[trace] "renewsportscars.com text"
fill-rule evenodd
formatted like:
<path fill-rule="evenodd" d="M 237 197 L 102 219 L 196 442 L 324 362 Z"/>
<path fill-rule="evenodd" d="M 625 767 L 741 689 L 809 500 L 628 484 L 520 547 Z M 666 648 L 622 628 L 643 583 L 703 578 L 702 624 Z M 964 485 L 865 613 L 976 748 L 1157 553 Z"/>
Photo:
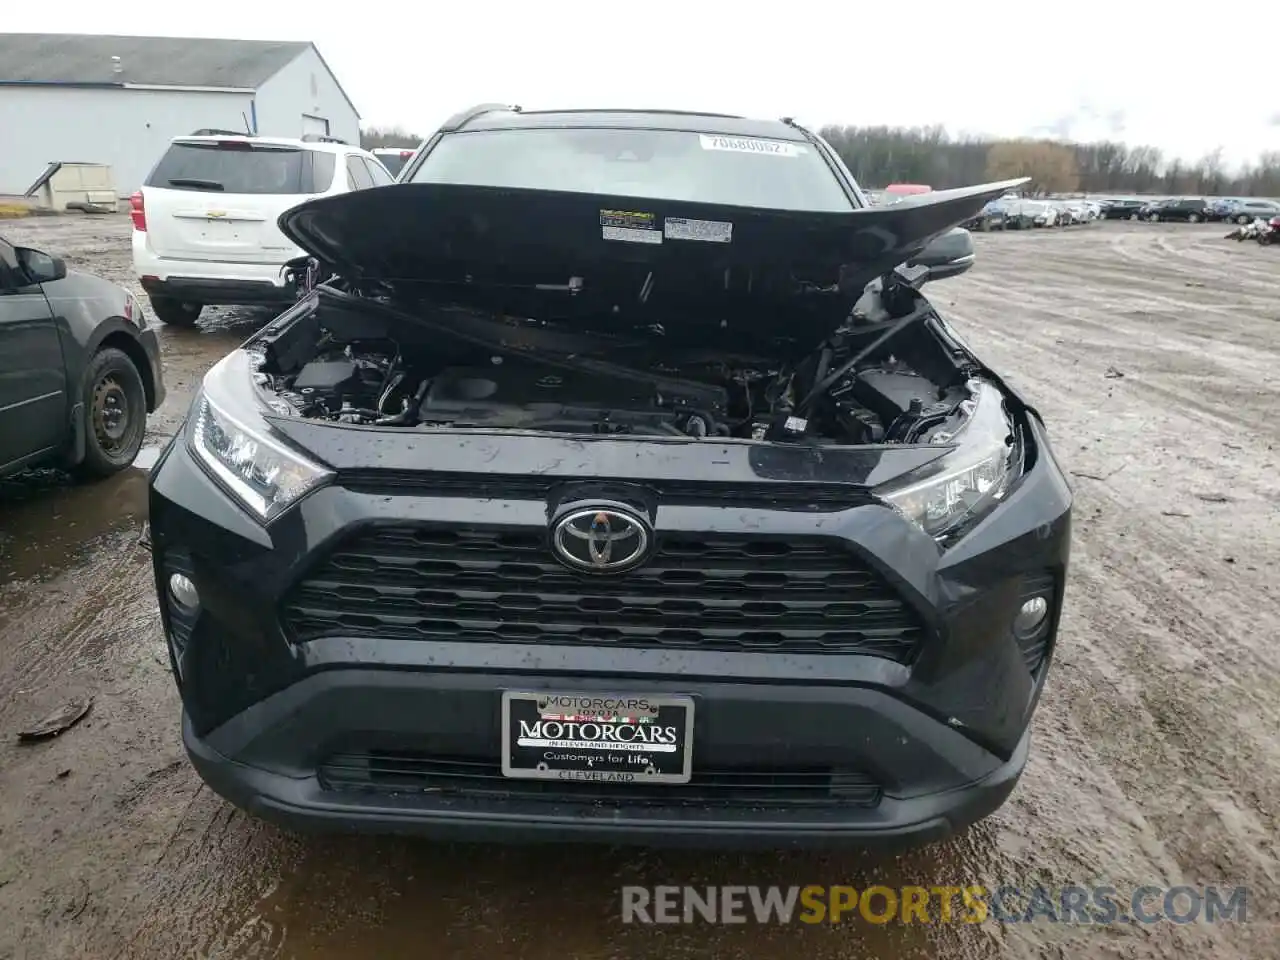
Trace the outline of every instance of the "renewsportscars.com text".
<path fill-rule="evenodd" d="M 1059 888 L 1005 886 L 882 886 L 811 885 L 783 887 L 738 886 L 696 887 L 686 886 L 622 887 L 622 922 L 647 924 L 730 923 L 785 924 L 795 922 L 813 924 L 850 922 L 887 923 L 1002 923 L 1057 922 L 1071 924 L 1237 922 L 1246 921 L 1248 892 L 1246 887 L 1140 886 L 1127 891 L 1109 886 L 1067 886 Z"/>

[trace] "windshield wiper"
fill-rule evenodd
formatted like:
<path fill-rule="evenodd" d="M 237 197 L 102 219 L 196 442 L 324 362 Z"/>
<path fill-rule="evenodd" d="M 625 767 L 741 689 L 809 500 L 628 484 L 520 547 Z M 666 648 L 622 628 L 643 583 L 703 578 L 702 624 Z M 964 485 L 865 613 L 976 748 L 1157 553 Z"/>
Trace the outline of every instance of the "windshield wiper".
<path fill-rule="evenodd" d="M 220 182 L 211 180 L 191 178 L 171 178 L 166 181 L 169 185 L 177 187 L 187 187 L 215 191 L 225 191 L 225 186 Z"/>

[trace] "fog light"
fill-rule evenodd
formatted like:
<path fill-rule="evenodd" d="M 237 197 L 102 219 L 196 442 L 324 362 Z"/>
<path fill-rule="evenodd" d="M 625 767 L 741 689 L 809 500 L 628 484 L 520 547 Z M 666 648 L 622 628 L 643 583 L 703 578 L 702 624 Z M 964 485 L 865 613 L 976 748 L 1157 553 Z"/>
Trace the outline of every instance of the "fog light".
<path fill-rule="evenodd" d="M 169 589 L 171 597 L 179 606 L 189 609 L 196 609 L 199 605 L 199 595 L 195 585 L 191 579 L 181 573 L 174 573 L 169 580 Z"/>
<path fill-rule="evenodd" d="M 1014 631 L 1020 636 L 1026 636 L 1034 633 L 1041 627 L 1048 613 L 1048 602 L 1044 597 L 1036 596 L 1025 601 L 1020 608 L 1014 620 Z"/>

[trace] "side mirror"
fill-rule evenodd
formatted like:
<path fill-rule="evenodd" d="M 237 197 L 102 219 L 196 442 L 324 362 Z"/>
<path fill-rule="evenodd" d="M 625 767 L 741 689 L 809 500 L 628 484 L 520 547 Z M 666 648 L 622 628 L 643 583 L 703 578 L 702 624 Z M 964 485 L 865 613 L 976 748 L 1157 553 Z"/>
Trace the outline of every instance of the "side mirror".
<path fill-rule="evenodd" d="M 958 276 L 971 268 L 975 260 L 975 253 L 971 234 L 967 229 L 956 228 L 936 238 L 914 258 L 908 262 L 907 266 L 928 268 L 927 282 Z"/>
<path fill-rule="evenodd" d="M 36 284 L 48 283 L 65 278 L 67 274 L 67 268 L 64 260 L 31 248 L 19 247 L 14 250 L 18 263 L 29 282 Z"/>

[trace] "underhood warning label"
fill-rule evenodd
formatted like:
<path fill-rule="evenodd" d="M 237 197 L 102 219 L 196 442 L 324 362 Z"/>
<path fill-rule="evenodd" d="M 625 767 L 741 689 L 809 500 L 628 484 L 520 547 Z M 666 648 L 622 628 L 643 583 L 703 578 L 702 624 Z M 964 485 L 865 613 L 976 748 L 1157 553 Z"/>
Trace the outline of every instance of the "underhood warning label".
<path fill-rule="evenodd" d="M 602 229 L 602 238 L 606 240 L 660 244 L 663 239 L 663 234 L 658 228 L 655 215 L 647 212 L 601 209 L 600 214 L 600 222 Z"/>
<path fill-rule="evenodd" d="M 726 243 L 731 242 L 733 226 L 731 222 L 710 221 L 669 217 L 664 220 L 664 230 L 666 238 L 676 240 L 687 240 Z"/>

